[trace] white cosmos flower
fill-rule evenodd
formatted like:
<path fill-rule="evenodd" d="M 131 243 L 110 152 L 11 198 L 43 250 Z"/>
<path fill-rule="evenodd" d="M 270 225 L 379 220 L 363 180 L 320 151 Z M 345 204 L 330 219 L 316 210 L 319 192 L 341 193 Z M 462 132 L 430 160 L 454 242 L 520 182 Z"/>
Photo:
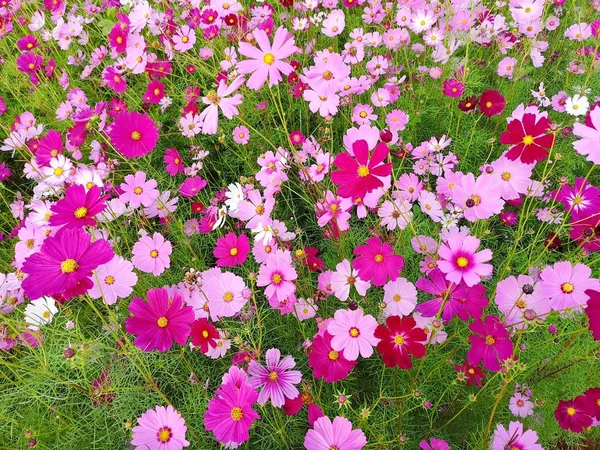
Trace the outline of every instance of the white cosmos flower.
<path fill-rule="evenodd" d="M 565 105 L 566 111 L 569 114 L 573 116 L 582 116 L 586 114 L 589 108 L 589 102 L 587 97 L 577 94 L 572 97 L 568 98 Z"/>
<path fill-rule="evenodd" d="M 38 331 L 41 326 L 52 322 L 54 316 L 58 311 L 55 300 L 51 297 L 44 297 L 30 302 L 25 309 L 25 320 L 31 329 Z"/>

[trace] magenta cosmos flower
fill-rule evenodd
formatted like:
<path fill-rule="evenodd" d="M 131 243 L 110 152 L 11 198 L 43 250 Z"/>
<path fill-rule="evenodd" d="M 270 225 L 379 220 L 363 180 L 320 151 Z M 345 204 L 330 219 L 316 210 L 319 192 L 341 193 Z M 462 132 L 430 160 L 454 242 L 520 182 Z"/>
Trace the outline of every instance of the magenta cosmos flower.
<path fill-rule="evenodd" d="M 74 185 L 65 190 L 65 197 L 52 206 L 51 210 L 54 214 L 50 217 L 49 224 L 52 226 L 79 227 L 96 225 L 96 221 L 93 217 L 103 211 L 106 207 L 105 200 L 108 196 L 101 197 L 101 190 L 95 185 L 91 187 L 87 193 L 84 186 L 78 185 Z"/>
<path fill-rule="evenodd" d="M 191 445 L 185 438 L 187 428 L 185 425 L 185 421 L 171 404 L 166 407 L 158 406 L 154 409 L 149 409 L 137 419 L 138 425 L 133 428 L 133 437 L 131 444 L 138 450 L 180 450 Z"/>
<path fill-rule="evenodd" d="M 308 358 L 309 365 L 313 370 L 313 376 L 316 378 L 321 378 L 326 382 L 335 382 L 346 378 L 357 363 L 356 361 L 350 361 L 345 358 L 343 354 L 333 349 L 331 345 L 332 335 L 325 331 L 315 335 Z"/>
<path fill-rule="evenodd" d="M 218 239 L 213 253 L 217 260 L 217 266 L 222 267 L 231 267 L 242 264 L 244 263 L 250 250 L 249 241 L 248 237 L 243 234 L 239 236 L 232 232 L 231 232 L 226 235 Z"/>
<path fill-rule="evenodd" d="M 141 237 L 139 241 L 134 246 L 132 252 L 133 255 L 132 262 L 135 267 L 142 272 L 151 273 L 155 276 L 162 274 L 166 268 L 170 268 L 170 255 L 172 251 L 171 243 L 162 236 L 162 234 L 155 232 L 152 238 L 146 235 Z"/>
<path fill-rule="evenodd" d="M 245 42 L 240 42 L 238 52 L 250 59 L 238 62 L 237 67 L 240 74 L 252 74 L 246 83 L 249 88 L 255 90 L 260 90 L 268 78 L 270 88 L 278 83 L 282 80 L 281 73 L 288 75 L 293 71 L 293 67 L 289 63 L 282 61 L 296 52 L 295 42 L 293 36 L 288 39 L 289 33 L 285 28 L 279 27 L 275 33 L 272 46 L 265 31 L 257 28 L 253 30 L 253 34 L 259 47 L 259 49 Z"/>
<path fill-rule="evenodd" d="M 126 331 L 137 336 L 133 343 L 145 353 L 156 349 L 161 352 L 165 352 L 171 348 L 173 340 L 181 346 L 185 345 L 190 332 L 190 327 L 195 318 L 192 306 L 183 306 L 182 297 L 178 294 L 174 294 L 171 300 L 165 288 L 150 289 L 147 293 L 147 303 L 137 296 L 129 305 L 129 310 L 133 317 L 126 318 Z"/>
<path fill-rule="evenodd" d="M 389 149 L 385 143 L 379 143 L 371 155 L 369 155 L 369 146 L 366 140 L 361 139 L 356 141 L 352 145 L 352 149 L 354 157 L 345 152 L 339 153 L 336 157 L 333 164 L 340 169 L 331 173 L 331 180 L 337 185 L 339 185 L 338 194 L 342 197 L 363 199 L 366 194 L 376 189 L 384 186 L 384 182 L 379 178 L 391 175 L 392 163 L 384 164 L 383 162 L 389 154 Z"/>
<path fill-rule="evenodd" d="M 471 342 L 471 348 L 467 354 L 467 360 L 470 364 L 477 365 L 483 360 L 483 366 L 488 370 L 495 372 L 500 371 L 500 366 L 499 361 L 504 361 L 513 356 L 513 345 L 508 332 L 497 316 L 486 316 L 484 322 L 478 320 L 470 324 L 469 329 L 474 333 L 468 337 Z"/>
<path fill-rule="evenodd" d="M 598 279 L 591 278 L 592 273 L 590 268 L 583 264 L 577 264 L 573 266 L 571 262 L 565 261 L 556 263 L 552 266 L 548 266 L 541 272 L 541 284 L 543 297 L 550 299 L 550 305 L 553 310 L 562 311 L 568 308 L 579 311 L 585 306 L 589 298 L 585 291 L 589 289 L 598 289 L 600 286 Z"/>
<path fill-rule="evenodd" d="M 124 157 L 128 158 L 141 157 L 153 151 L 156 145 L 159 136 L 157 128 L 153 120 L 146 115 L 136 111 L 132 111 L 118 115 L 115 119 L 108 133 L 112 144 Z"/>
<path fill-rule="evenodd" d="M 261 389 L 258 399 L 258 404 L 263 405 L 270 399 L 273 406 L 278 408 L 283 406 L 286 398 L 293 399 L 300 393 L 295 386 L 301 381 L 302 375 L 300 371 L 290 369 L 294 368 L 296 364 L 293 357 L 288 355 L 280 361 L 281 354 L 278 349 L 272 348 L 267 351 L 265 356 L 266 362 L 266 367 L 262 365 L 255 360 L 251 361 L 248 368 L 248 372 L 250 376 L 250 385 L 256 389 Z"/>
<path fill-rule="evenodd" d="M 388 276 L 391 281 L 398 279 L 404 260 L 401 256 L 393 254 L 393 250 L 389 243 L 383 243 L 377 236 L 367 239 L 366 244 L 358 247 L 352 253 L 359 256 L 353 260 L 353 268 L 358 271 L 358 275 L 362 280 L 371 281 L 374 286 L 385 286 Z"/>
<path fill-rule="evenodd" d="M 492 251 L 488 249 L 477 252 L 480 242 L 476 237 L 463 234 L 456 227 L 449 231 L 448 241 L 440 246 L 438 266 L 441 271 L 446 274 L 446 279 L 454 283 L 458 284 L 462 281 L 470 287 L 480 283 L 482 277 L 486 277 L 492 273 L 493 266 L 485 262 L 492 260 Z"/>
<path fill-rule="evenodd" d="M 165 154 L 163 158 L 163 161 L 166 165 L 165 169 L 171 176 L 175 176 L 180 173 L 183 173 L 185 168 L 181 156 L 177 150 L 173 148 L 169 148 L 165 150 Z"/>
<path fill-rule="evenodd" d="M 204 423 L 207 430 L 213 432 L 217 440 L 228 448 L 235 448 L 249 439 L 249 430 L 256 419 L 261 418 L 252 407 L 258 398 L 258 393 L 248 382 L 247 375 L 239 368 L 232 366 L 229 371 L 223 378 L 223 384 L 216 392 L 216 396 L 208 403 L 206 412 L 204 416 Z"/>
<path fill-rule="evenodd" d="M 340 450 L 360 450 L 367 444 L 367 440 L 361 429 L 352 430 L 352 424 L 348 419 L 339 416 L 334 418 L 333 423 L 326 415 L 315 421 L 313 428 L 307 431 L 304 442 L 304 447 L 308 450 L 329 450 L 333 449 Z"/>
<path fill-rule="evenodd" d="M 296 287 L 293 282 L 297 277 L 297 273 L 292 264 L 291 252 L 278 249 L 275 253 L 270 255 L 264 264 L 260 266 L 257 282 L 257 286 L 266 286 L 265 291 L 265 296 L 269 299 L 273 298 L 280 302 L 284 301 L 295 292 Z"/>
<path fill-rule="evenodd" d="M 334 350 L 343 352 L 344 357 L 350 361 L 357 361 L 359 354 L 366 359 L 373 354 L 373 346 L 377 345 L 379 341 L 374 334 L 377 327 L 377 323 L 374 317 L 370 315 L 365 315 L 361 309 L 353 310 L 343 310 L 339 309 L 334 315 L 334 319 L 327 325 L 327 332 L 333 336 L 331 343 Z"/>
<path fill-rule="evenodd" d="M 44 240 L 39 252 L 33 254 L 27 258 L 22 267 L 22 271 L 29 276 L 23 280 L 22 287 L 28 297 L 33 300 L 46 295 L 53 296 L 60 296 L 66 299 L 85 293 L 92 285 L 90 278 L 92 271 L 102 264 L 106 263 L 111 260 L 114 254 L 107 241 L 103 239 L 98 239 L 92 243 L 90 235 L 81 228 L 61 228 L 54 237 L 49 237 Z"/>

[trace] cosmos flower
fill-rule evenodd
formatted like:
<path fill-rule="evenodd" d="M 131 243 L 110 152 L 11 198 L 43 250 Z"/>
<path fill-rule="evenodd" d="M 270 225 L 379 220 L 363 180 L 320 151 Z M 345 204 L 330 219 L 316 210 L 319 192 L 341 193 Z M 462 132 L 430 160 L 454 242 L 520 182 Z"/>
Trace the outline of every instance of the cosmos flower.
<path fill-rule="evenodd" d="M 249 240 L 247 236 L 243 234 L 239 235 L 239 236 L 232 232 L 231 232 L 217 240 L 216 246 L 213 251 L 215 258 L 217 258 L 217 266 L 222 267 L 231 267 L 243 264 L 245 261 L 250 250 Z"/>
<path fill-rule="evenodd" d="M 508 118 L 507 130 L 502 133 L 500 139 L 500 143 L 512 146 L 506 154 L 509 159 L 513 160 L 520 159 L 524 164 L 536 163 L 545 159 L 548 155 L 548 149 L 552 148 L 554 144 L 554 134 L 548 133 L 551 123 L 547 116 L 547 112 L 539 112 L 537 107 L 525 107 L 521 104 L 513 113 L 512 117 Z"/>
<path fill-rule="evenodd" d="M 51 207 L 52 215 L 49 222 L 51 226 L 79 227 L 88 226 L 96 226 L 96 221 L 93 217 L 103 211 L 106 207 L 105 201 L 109 196 L 101 196 L 101 189 L 94 185 L 86 192 L 85 186 L 77 185 L 71 185 L 65 192 L 65 197 Z"/>
<path fill-rule="evenodd" d="M 350 361 L 357 361 L 359 354 L 364 358 L 370 357 L 373 352 L 373 346 L 378 345 L 379 339 L 374 336 L 377 325 L 375 318 L 370 315 L 365 315 L 361 309 L 351 310 L 346 310 L 338 309 L 334 315 L 334 319 L 327 325 L 327 332 L 333 336 L 331 343 L 332 348 L 336 351 L 343 352 L 343 356 Z"/>
<path fill-rule="evenodd" d="M 358 429 L 352 430 L 352 424 L 348 419 L 339 416 L 334 418 L 333 422 L 327 416 L 323 416 L 315 421 L 313 428 L 308 430 L 305 437 L 304 446 L 307 450 L 329 450 L 333 449 L 340 450 L 361 450 L 367 444 L 367 440 L 362 430 Z"/>
<path fill-rule="evenodd" d="M 158 130 L 153 120 L 146 115 L 135 111 L 121 113 L 115 118 L 108 134 L 112 144 L 121 155 L 127 158 L 141 157 L 153 151 L 159 138 Z"/>
<path fill-rule="evenodd" d="M 505 428 L 502 424 L 498 424 L 494 433 L 492 443 L 491 450 L 505 450 L 508 448 L 512 449 L 513 447 L 522 450 L 544 450 L 542 446 L 538 442 L 538 436 L 536 432 L 532 430 L 524 430 L 521 422 L 510 422 L 508 429 Z"/>
<path fill-rule="evenodd" d="M 300 383 L 302 375 L 300 371 L 292 370 L 296 364 L 292 356 L 287 356 L 281 360 L 281 355 L 278 349 L 272 348 L 266 351 L 265 358 L 265 367 L 255 360 L 251 361 L 248 367 L 248 373 L 250 376 L 249 382 L 252 387 L 260 390 L 258 398 L 258 404 L 263 405 L 270 400 L 273 407 L 279 408 L 283 406 L 286 398 L 291 399 L 295 398 L 299 393 L 295 385 Z"/>
<path fill-rule="evenodd" d="M 133 256 L 132 261 L 133 265 L 139 270 L 146 273 L 151 273 L 155 276 L 162 274 L 164 270 L 170 267 L 170 255 L 172 251 L 172 246 L 170 242 L 164 238 L 162 234 L 155 232 L 151 238 L 147 235 L 142 236 L 134 245 L 132 251 Z"/>
<path fill-rule="evenodd" d="M 353 262 L 353 268 L 358 271 L 358 275 L 362 280 L 370 281 L 376 286 L 382 286 L 386 284 L 388 277 L 392 282 L 398 278 L 403 266 L 404 260 L 401 256 L 395 255 L 392 248 L 389 243 L 383 242 L 377 237 L 368 238 L 365 244 L 354 249 L 353 254 L 358 255 Z"/>
<path fill-rule="evenodd" d="M 398 366 L 403 369 L 407 370 L 412 367 L 411 355 L 417 358 L 421 358 L 425 356 L 426 349 L 422 342 L 427 342 L 427 334 L 420 328 L 416 327 L 416 321 L 411 317 L 388 316 L 386 320 L 386 326 L 379 325 L 374 334 L 380 341 L 377 345 L 377 350 L 382 356 L 384 364 L 388 367 L 394 367 Z"/>
<path fill-rule="evenodd" d="M 498 372 L 500 369 L 499 361 L 504 361 L 513 356 L 513 346 L 508 333 L 497 316 L 485 316 L 485 321 L 477 320 L 469 325 L 469 329 L 474 333 L 469 336 L 471 343 L 471 348 L 467 354 L 467 359 L 470 364 L 477 365 L 482 361 L 485 368 L 493 372 Z"/>
<path fill-rule="evenodd" d="M 492 259 L 492 251 L 487 249 L 477 252 L 480 242 L 476 237 L 463 234 L 456 228 L 452 228 L 447 241 L 440 246 L 438 266 L 441 271 L 446 274 L 446 279 L 458 285 L 462 280 L 469 287 L 473 286 L 481 282 L 481 278 L 490 275 L 493 269 L 491 264 L 486 263 Z"/>
<path fill-rule="evenodd" d="M 185 438 L 187 428 L 185 425 L 185 421 L 172 405 L 168 405 L 167 407 L 159 406 L 153 409 L 149 409 L 137 419 L 138 425 L 132 429 L 133 437 L 131 443 L 135 448 L 135 450 L 180 450 L 191 445 Z"/>
<path fill-rule="evenodd" d="M 350 361 L 344 357 L 343 353 L 335 350 L 331 345 L 332 335 L 325 331 L 315 335 L 308 358 L 309 365 L 313 370 L 313 376 L 317 378 L 321 378 L 326 382 L 335 382 L 347 378 L 348 374 L 350 373 L 357 363 L 356 361 Z"/>

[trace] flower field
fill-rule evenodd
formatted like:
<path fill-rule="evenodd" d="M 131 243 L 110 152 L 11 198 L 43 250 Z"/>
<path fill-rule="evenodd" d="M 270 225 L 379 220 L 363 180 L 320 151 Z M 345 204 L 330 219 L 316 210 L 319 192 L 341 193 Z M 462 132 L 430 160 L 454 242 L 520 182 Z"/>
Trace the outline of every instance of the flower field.
<path fill-rule="evenodd" d="M 266 0 L 152 0 L 4 0 L 0 1 L 0 413 L 1 448 L 143 450 L 219 449 L 356 450 L 364 449 L 489 450 L 595 449 L 600 447 L 600 162 L 600 2 L 596 0 L 397 0 Z"/>

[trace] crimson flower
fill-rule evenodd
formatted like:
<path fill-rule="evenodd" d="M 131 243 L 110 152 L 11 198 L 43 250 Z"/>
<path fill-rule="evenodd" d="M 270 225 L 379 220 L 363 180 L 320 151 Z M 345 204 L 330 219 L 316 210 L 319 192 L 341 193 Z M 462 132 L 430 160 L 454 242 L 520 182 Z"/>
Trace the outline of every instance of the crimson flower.
<path fill-rule="evenodd" d="M 466 362 L 462 365 L 456 365 L 455 370 L 462 372 L 463 379 L 466 379 L 468 385 L 470 386 L 476 383 L 480 387 L 482 387 L 482 383 L 481 380 L 486 378 L 486 375 L 480 367 L 476 365 L 472 365 Z"/>
<path fill-rule="evenodd" d="M 560 400 L 555 411 L 555 417 L 558 422 L 560 427 L 575 433 L 579 433 L 592 425 L 593 421 L 587 398 L 584 396 L 579 396 L 571 400 Z"/>
<path fill-rule="evenodd" d="M 523 163 L 528 164 L 541 161 L 547 157 L 549 153 L 547 150 L 553 146 L 554 140 L 554 135 L 546 133 L 550 127 L 551 122 L 548 118 L 532 113 L 524 113 L 521 120 L 513 118 L 508 124 L 506 131 L 501 134 L 500 143 L 512 145 L 506 155 L 509 159 L 514 160 L 520 159 Z"/>
<path fill-rule="evenodd" d="M 587 307 L 585 311 L 588 316 L 589 320 L 589 328 L 595 340 L 600 340 L 600 292 L 592 290 L 586 290 L 584 293 L 590 297 L 587 301 Z"/>
<path fill-rule="evenodd" d="M 354 155 L 354 159 L 350 154 L 343 152 L 337 155 L 334 161 L 334 165 L 340 169 L 331 174 L 332 181 L 339 186 L 338 193 L 341 197 L 362 199 L 366 194 L 384 185 L 383 181 L 378 177 L 384 177 L 391 174 L 392 164 L 383 164 L 383 162 L 389 154 L 389 149 L 386 144 L 380 143 L 374 150 L 372 155 L 369 155 L 369 148 L 366 140 L 359 140 L 353 143 L 352 148 Z"/>
<path fill-rule="evenodd" d="M 471 342 L 471 348 L 467 354 L 467 360 L 470 364 L 477 365 L 483 360 L 483 365 L 486 369 L 497 373 L 500 369 L 499 361 L 504 361 L 513 356 L 513 345 L 508 332 L 497 316 L 486 316 L 484 322 L 478 320 L 470 324 L 469 329 L 474 333 L 468 337 Z"/>
<path fill-rule="evenodd" d="M 482 114 L 483 114 L 489 118 L 490 117 L 501 114 L 505 108 L 505 99 L 499 91 L 495 90 L 485 90 L 481 95 L 479 102 L 479 108 Z"/>
<path fill-rule="evenodd" d="M 200 351 L 203 353 L 207 353 L 209 346 L 215 349 L 217 345 L 216 340 L 220 338 L 220 332 L 205 318 L 201 318 L 194 321 L 192 324 L 190 335 L 192 344 L 197 347 L 200 347 Z"/>
<path fill-rule="evenodd" d="M 425 357 L 426 347 L 421 343 L 427 340 L 427 336 L 423 329 L 416 327 L 416 322 L 412 317 L 408 316 L 401 318 L 398 316 L 389 316 L 386 320 L 387 327 L 379 324 L 374 335 L 381 340 L 377 346 L 377 350 L 381 355 L 386 366 L 391 368 L 397 366 L 403 369 L 410 369 L 412 365 L 410 354 L 417 358 Z"/>

